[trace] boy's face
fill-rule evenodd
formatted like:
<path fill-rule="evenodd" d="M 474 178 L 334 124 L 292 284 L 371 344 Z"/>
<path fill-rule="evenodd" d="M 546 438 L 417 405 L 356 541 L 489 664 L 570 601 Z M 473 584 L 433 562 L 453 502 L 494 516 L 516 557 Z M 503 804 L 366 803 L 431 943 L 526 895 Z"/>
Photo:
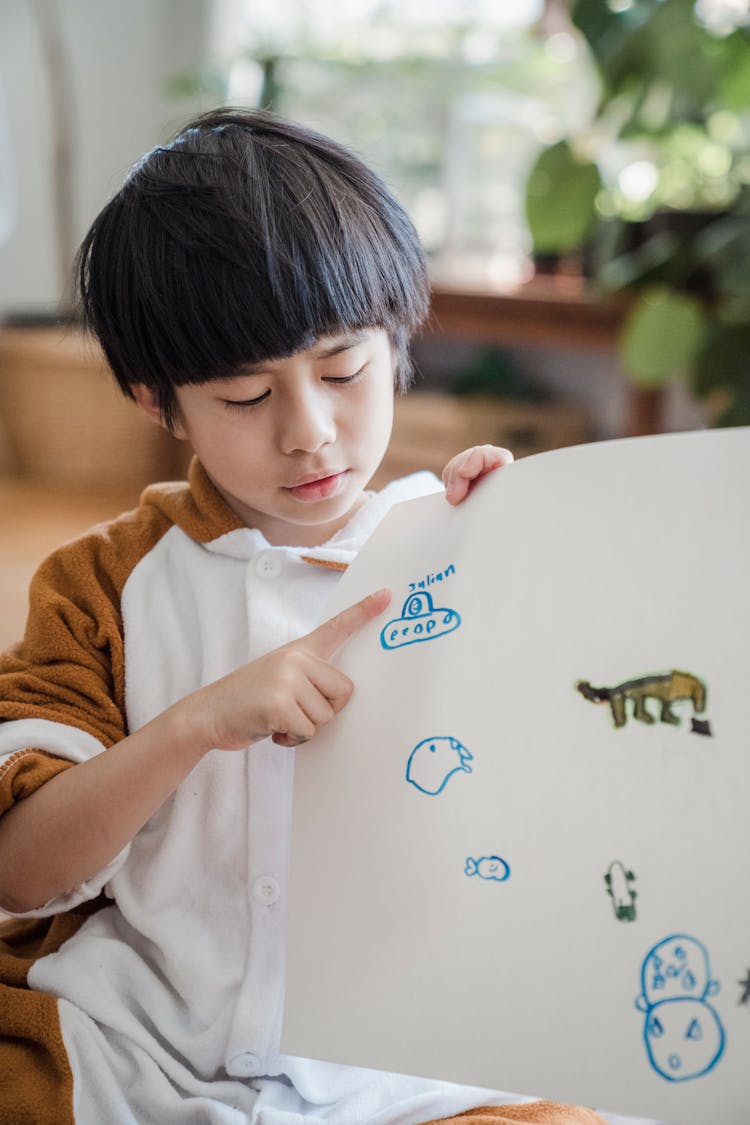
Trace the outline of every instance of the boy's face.
<path fill-rule="evenodd" d="M 382 460 L 390 437 L 393 417 L 394 363 L 388 334 L 383 329 L 367 329 L 319 339 L 312 347 L 285 359 L 271 360 L 245 368 L 233 378 L 176 388 L 176 435 L 189 441 L 220 493 L 247 525 L 259 529 L 272 545 L 321 545 L 343 526 L 363 502 L 365 488 Z M 153 396 L 141 386 L 135 390 L 138 403 L 153 414 Z"/>

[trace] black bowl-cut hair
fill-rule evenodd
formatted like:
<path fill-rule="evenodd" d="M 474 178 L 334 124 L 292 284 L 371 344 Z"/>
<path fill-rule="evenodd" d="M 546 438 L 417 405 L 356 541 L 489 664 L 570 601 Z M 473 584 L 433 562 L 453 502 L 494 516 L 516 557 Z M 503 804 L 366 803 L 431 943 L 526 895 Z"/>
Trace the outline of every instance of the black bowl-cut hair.
<path fill-rule="evenodd" d="M 172 426 L 175 416 L 174 387 L 228 377 L 244 364 L 291 356 L 320 337 L 363 328 L 382 328 L 388 332 L 394 352 L 397 386 L 403 390 L 410 381 L 409 339 L 428 314 L 429 300 L 424 257 L 413 223 L 380 178 L 349 150 L 321 134 L 265 111 L 219 108 L 201 116 L 181 130 L 170 143 L 155 148 L 136 164 L 117 193 L 96 218 L 79 249 L 76 269 L 81 315 L 86 326 L 98 339 L 122 391 L 132 397 L 132 384 L 143 383 L 156 395 L 164 420 Z"/>

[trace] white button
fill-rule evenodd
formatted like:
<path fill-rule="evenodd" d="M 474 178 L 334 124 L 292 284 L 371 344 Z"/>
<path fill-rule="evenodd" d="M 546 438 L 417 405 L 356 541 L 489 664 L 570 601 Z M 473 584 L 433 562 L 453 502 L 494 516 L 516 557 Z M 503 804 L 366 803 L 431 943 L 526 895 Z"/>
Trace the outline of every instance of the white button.
<path fill-rule="evenodd" d="M 244 1052 L 233 1057 L 230 1061 L 227 1069 L 229 1074 L 241 1077 L 250 1077 L 258 1075 L 261 1060 L 258 1056 L 251 1052 Z"/>
<path fill-rule="evenodd" d="M 271 876 L 262 876 L 255 880 L 252 889 L 252 895 L 256 902 L 268 906 L 273 905 L 278 899 L 280 895 L 280 888 L 278 882 Z"/>
<path fill-rule="evenodd" d="M 255 561 L 255 570 L 259 577 L 266 578 L 273 578 L 278 576 L 281 571 L 281 561 L 277 554 L 269 552 L 259 554 Z"/>

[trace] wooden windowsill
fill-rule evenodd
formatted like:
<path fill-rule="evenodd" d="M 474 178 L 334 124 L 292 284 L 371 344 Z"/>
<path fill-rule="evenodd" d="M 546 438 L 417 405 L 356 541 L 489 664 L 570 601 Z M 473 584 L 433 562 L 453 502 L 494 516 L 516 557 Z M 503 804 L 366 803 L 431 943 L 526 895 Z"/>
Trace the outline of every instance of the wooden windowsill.
<path fill-rule="evenodd" d="M 626 299 L 612 296 L 603 297 L 587 290 L 581 278 L 567 275 L 555 276 L 538 275 L 511 291 L 476 286 L 468 287 L 437 282 L 432 285 L 432 311 L 427 333 L 476 339 L 482 342 L 517 345 L 531 345 L 589 349 L 594 348 L 613 349 L 629 305 Z"/>
<path fill-rule="evenodd" d="M 436 281 L 431 286 L 431 315 L 422 337 L 444 336 L 503 346 L 530 346 L 576 350 L 614 350 L 629 307 L 628 298 L 617 295 L 599 295 L 588 289 L 580 275 L 537 275 L 528 282 L 512 290 L 493 289 L 490 285 L 472 287 Z M 623 420 L 623 433 L 634 436 L 661 432 L 663 425 L 664 395 L 660 389 L 642 389 L 632 386 L 629 395 L 628 417 Z"/>

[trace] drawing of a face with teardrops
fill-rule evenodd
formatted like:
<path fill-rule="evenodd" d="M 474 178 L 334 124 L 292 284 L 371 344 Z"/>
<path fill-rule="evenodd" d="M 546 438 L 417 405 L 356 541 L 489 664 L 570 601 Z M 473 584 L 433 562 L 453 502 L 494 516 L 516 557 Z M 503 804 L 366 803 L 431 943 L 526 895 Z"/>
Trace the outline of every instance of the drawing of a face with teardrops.
<path fill-rule="evenodd" d="M 707 998 L 718 993 L 719 983 L 711 978 L 708 952 L 698 940 L 679 933 L 666 938 L 651 949 L 642 963 L 641 976 L 642 991 L 636 1002 L 636 1007 L 645 1014 L 644 1039 L 649 1061 L 657 1073 L 668 1081 L 679 1082 L 700 1077 L 713 1069 L 723 1053 L 725 1042 L 725 1032 L 718 1014 Z"/>
<path fill-rule="evenodd" d="M 461 623 L 461 617 L 455 610 L 445 607 L 435 607 L 430 592 L 416 592 L 409 596 L 402 607 L 401 616 L 388 622 L 382 630 L 380 636 L 381 644 L 384 649 L 393 649 L 419 642 L 427 641 L 454 631 Z"/>
<path fill-rule="evenodd" d="M 473 754 L 457 739 L 450 736 L 438 736 L 422 740 L 410 753 L 406 770 L 406 777 L 409 782 L 422 792 L 429 795 L 436 795 L 441 793 L 452 776 L 458 773 L 471 773 L 470 763 L 473 759 Z"/>

